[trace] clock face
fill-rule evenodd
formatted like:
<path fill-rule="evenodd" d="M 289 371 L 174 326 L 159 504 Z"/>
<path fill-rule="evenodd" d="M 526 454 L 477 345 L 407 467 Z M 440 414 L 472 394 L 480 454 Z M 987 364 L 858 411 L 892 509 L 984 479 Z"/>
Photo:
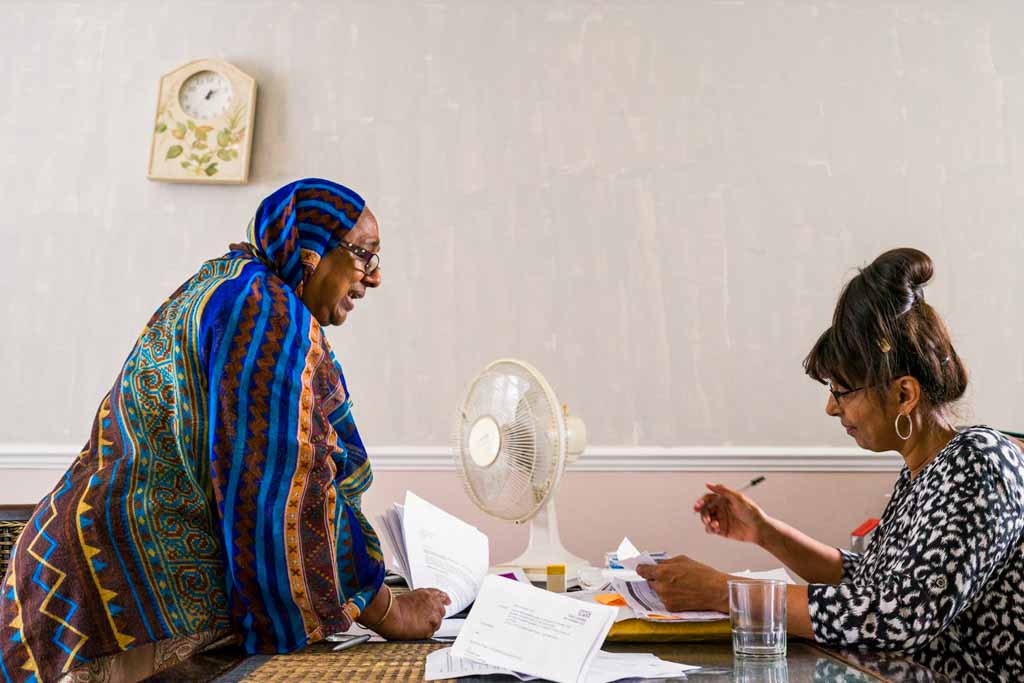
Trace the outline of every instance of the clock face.
<path fill-rule="evenodd" d="M 222 74 L 209 70 L 205 70 L 195 73 L 186 79 L 179 92 L 179 102 L 183 111 L 189 116 L 197 119 L 206 120 L 217 117 L 225 113 L 232 100 L 232 91 L 230 82 Z"/>

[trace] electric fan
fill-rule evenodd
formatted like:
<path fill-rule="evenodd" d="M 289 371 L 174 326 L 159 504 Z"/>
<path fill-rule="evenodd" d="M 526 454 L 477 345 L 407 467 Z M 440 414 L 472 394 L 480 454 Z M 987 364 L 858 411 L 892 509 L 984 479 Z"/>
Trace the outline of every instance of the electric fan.
<path fill-rule="evenodd" d="M 565 564 L 568 579 L 575 579 L 578 568 L 589 563 L 565 550 L 560 540 L 555 505 L 555 495 L 567 463 L 575 461 L 585 447 L 586 431 L 583 421 L 568 414 L 543 376 L 533 366 L 518 360 L 504 359 L 490 363 L 470 383 L 457 416 L 454 438 L 454 455 L 458 471 L 470 498 L 482 511 L 496 518 L 517 523 L 530 522 L 529 542 L 526 553 L 499 566 L 521 566 L 531 580 L 545 580 L 547 564 Z"/>

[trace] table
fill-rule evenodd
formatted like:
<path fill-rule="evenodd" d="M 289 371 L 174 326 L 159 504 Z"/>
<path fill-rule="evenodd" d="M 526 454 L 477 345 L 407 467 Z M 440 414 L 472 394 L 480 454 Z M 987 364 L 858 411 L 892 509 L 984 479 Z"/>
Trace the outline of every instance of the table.
<path fill-rule="evenodd" d="M 685 680 L 691 683 L 828 683 L 835 681 L 846 683 L 867 683 L 877 681 L 913 681 L 917 683 L 944 683 L 947 679 L 903 658 L 840 652 L 824 649 L 807 641 L 790 640 L 787 658 L 773 661 L 736 660 L 733 656 L 730 642 L 670 643 L 607 643 L 603 649 L 614 652 L 651 652 L 664 659 L 702 666 L 702 670 L 691 673 Z M 226 649 L 201 654 L 149 680 L 153 683 L 187 680 L 208 683 L 239 683 L 265 666 L 263 677 L 273 668 L 271 656 L 247 656 L 239 649 Z M 282 663 L 289 664 L 289 660 L 277 658 L 278 670 L 287 671 L 286 676 L 273 680 L 325 680 L 322 671 L 304 678 L 302 664 L 311 657 L 332 659 L 331 665 L 345 666 L 345 657 L 351 657 L 361 650 L 363 657 L 373 654 L 373 647 L 408 648 L 418 662 L 431 647 L 446 647 L 446 644 L 410 643 L 367 644 L 341 653 L 331 652 L 332 644 L 321 642 L 308 647 L 293 656 L 294 666 L 281 667 Z M 492 676 L 457 679 L 466 683 L 508 683 L 516 678 Z M 396 677 L 394 673 L 376 680 L 420 680 L 411 670 L 407 677 Z M 358 676 L 360 681 L 375 680 L 364 672 Z"/>

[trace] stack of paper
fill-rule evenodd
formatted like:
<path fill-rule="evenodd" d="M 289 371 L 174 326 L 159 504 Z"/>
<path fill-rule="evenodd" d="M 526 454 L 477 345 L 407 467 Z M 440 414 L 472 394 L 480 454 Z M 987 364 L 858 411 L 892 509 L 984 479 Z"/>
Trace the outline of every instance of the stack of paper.
<path fill-rule="evenodd" d="M 404 506 L 397 504 L 380 517 L 380 528 L 395 557 L 399 572 L 413 589 L 432 587 L 445 591 L 452 602 L 446 609 L 446 616 L 456 615 L 473 602 L 488 571 L 489 559 L 488 537 L 474 527 L 436 507 L 411 492 L 407 492 Z"/>
<path fill-rule="evenodd" d="M 651 621 L 674 622 L 693 622 L 716 621 L 728 618 L 728 615 L 713 611 L 700 611 L 670 612 L 648 582 L 637 574 L 635 579 L 628 577 L 614 578 L 611 583 L 611 589 L 622 597 L 637 618 Z M 655 565 L 655 561 L 648 553 L 640 551 L 625 537 L 617 550 L 618 559 L 624 568 L 635 572 L 636 567 L 642 565 Z"/>
<path fill-rule="evenodd" d="M 512 674 L 525 681 L 540 677 L 564 683 L 604 683 L 630 677 L 661 677 L 681 675 L 694 667 L 663 661 L 650 654 L 617 654 L 601 652 L 600 647 L 615 618 L 616 608 L 598 604 L 585 604 L 567 597 L 492 575 L 485 579 L 472 610 L 452 648 L 433 652 L 426 658 L 426 680 L 498 673 Z"/>
<path fill-rule="evenodd" d="M 681 676 L 700 667 L 671 662 L 661 659 L 650 653 L 611 653 L 600 650 L 594 658 L 585 677 L 581 680 L 585 683 L 607 683 L 624 679 L 650 679 L 673 678 Z M 426 658 L 425 680 L 430 681 L 472 676 L 499 674 L 511 675 L 523 681 L 539 680 L 539 677 L 471 661 L 452 656 L 452 647 L 432 652 Z"/>
<path fill-rule="evenodd" d="M 715 611 L 695 611 L 673 612 L 668 610 L 661 599 L 647 581 L 623 581 L 617 580 L 612 582 L 612 589 L 624 599 L 637 618 L 650 621 L 669 622 L 698 622 L 715 621 L 727 619 L 729 615 Z"/>

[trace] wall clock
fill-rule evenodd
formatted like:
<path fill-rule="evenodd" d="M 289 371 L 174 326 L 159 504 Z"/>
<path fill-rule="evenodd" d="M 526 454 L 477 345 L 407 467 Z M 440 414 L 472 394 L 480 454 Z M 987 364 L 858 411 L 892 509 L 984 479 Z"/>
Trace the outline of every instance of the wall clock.
<path fill-rule="evenodd" d="M 256 96 L 255 80 L 231 64 L 220 60 L 204 59 L 188 63 L 163 76 L 160 83 L 155 124 L 153 129 L 147 177 L 153 180 L 201 183 L 246 183 L 248 179 Z"/>

